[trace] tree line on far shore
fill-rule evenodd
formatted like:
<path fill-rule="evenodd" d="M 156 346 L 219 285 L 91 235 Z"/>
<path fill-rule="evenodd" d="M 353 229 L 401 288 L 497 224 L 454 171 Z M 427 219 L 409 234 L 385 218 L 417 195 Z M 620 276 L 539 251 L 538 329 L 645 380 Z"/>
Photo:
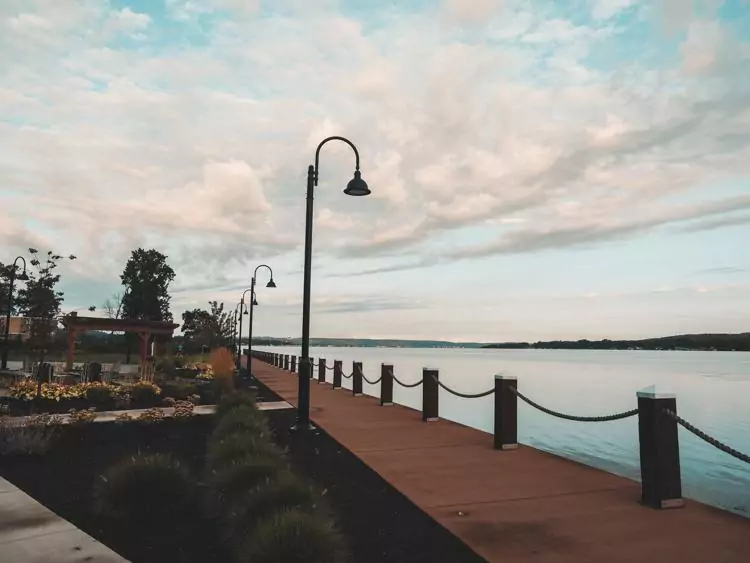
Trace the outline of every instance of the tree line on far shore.
<path fill-rule="evenodd" d="M 750 333 L 741 333 L 739 334 L 708 334 L 678 335 L 665 337 L 636 340 L 615 340 L 603 339 L 598 341 L 585 339 L 574 341 L 542 341 L 533 343 L 525 342 L 515 342 L 488 344 L 483 348 L 504 349 L 577 349 L 620 350 L 631 350 L 635 349 L 650 350 L 736 351 L 750 351 Z"/>

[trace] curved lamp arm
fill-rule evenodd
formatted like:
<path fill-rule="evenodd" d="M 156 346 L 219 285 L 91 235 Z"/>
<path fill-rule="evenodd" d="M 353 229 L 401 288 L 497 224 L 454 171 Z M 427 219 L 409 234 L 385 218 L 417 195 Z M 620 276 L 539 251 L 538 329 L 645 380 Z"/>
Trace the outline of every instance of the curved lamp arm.
<path fill-rule="evenodd" d="M 20 259 L 23 263 L 23 266 L 22 275 L 25 275 L 27 267 L 26 261 L 24 257 L 22 256 L 17 256 L 13 263 L 13 272 L 15 272 L 16 267 L 17 269 L 17 264 Z"/>
<path fill-rule="evenodd" d="M 270 274 L 270 282 L 269 280 L 270 287 L 275 287 L 275 283 L 273 279 L 273 272 L 271 267 L 265 264 L 260 264 L 255 268 L 252 279 L 252 283 L 251 287 L 254 287 L 257 274 L 257 271 L 261 268 L 267 268 Z"/>
<path fill-rule="evenodd" d="M 359 172 L 360 164 L 360 160 L 358 151 L 356 147 L 352 142 L 345 138 L 340 136 L 332 136 L 323 140 L 318 146 L 316 150 L 315 157 L 314 180 L 314 185 L 317 186 L 318 184 L 319 156 L 322 147 L 330 141 L 336 140 L 341 141 L 349 145 L 354 152 L 356 161 L 355 170 Z"/>

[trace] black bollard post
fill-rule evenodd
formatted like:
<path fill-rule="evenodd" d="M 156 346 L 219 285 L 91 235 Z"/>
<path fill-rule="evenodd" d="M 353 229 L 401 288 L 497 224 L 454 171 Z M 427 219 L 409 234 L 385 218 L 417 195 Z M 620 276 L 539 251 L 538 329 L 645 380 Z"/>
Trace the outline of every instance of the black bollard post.
<path fill-rule="evenodd" d="M 422 386 L 423 392 L 423 398 L 422 417 L 423 421 L 428 422 L 439 420 L 439 407 L 438 398 L 439 394 L 438 379 L 439 375 L 436 369 L 423 368 L 423 382 Z"/>
<path fill-rule="evenodd" d="M 362 362 L 353 362 L 352 366 L 353 370 L 352 385 L 352 396 L 359 396 L 363 394 Z"/>
<path fill-rule="evenodd" d="M 391 365 L 381 364 L 381 406 L 389 406 L 393 405 L 393 366 Z"/>
<path fill-rule="evenodd" d="M 326 379 L 326 359 L 320 357 L 319 361 L 318 382 L 319 384 L 324 383 L 325 383 Z"/>
<path fill-rule="evenodd" d="M 290 365 L 290 355 L 286 354 L 284 358 L 284 369 L 287 371 L 289 371 Z"/>
<path fill-rule="evenodd" d="M 297 359 L 296 355 L 292 355 L 291 358 L 291 367 L 290 371 L 293 373 L 296 373 L 296 369 Z"/>
<path fill-rule="evenodd" d="M 509 450 L 518 448 L 517 439 L 517 396 L 512 392 L 511 388 L 517 388 L 517 380 L 515 377 L 496 375 L 494 397 L 495 401 L 494 424 L 494 448 L 501 450 Z"/>
<path fill-rule="evenodd" d="M 309 378 L 312 379 L 314 378 L 314 365 L 315 363 L 314 358 L 310 358 L 310 369 Z"/>
<path fill-rule="evenodd" d="M 681 492 L 681 478 L 677 422 L 666 410 L 677 413 L 675 395 L 658 393 L 653 388 L 637 392 L 638 406 L 641 478 L 642 488 L 642 502 L 648 506 L 659 509 L 683 507 L 684 503 Z"/>
<path fill-rule="evenodd" d="M 342 361 L 338 360 L 334 360 L 333 388 L 338 389 L 342 387 Z"/>

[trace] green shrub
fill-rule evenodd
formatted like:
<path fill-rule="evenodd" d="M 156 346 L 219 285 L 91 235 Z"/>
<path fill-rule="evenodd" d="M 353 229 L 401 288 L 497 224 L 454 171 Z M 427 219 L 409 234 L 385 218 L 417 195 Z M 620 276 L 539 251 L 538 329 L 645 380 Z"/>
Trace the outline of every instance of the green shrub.
<path fill-rule="evenodd" d="M 316 506 L 316 495 L 308 485 L 289 472 L 283 472 L 277 478 L 261 484 L 243 493 L 238 494 L 230 503 L 225 519 L 230 534 L 235 537 L 242 537 L 255 528 L 260 520 L 267 518 L 281 511 L 295 509 L 306 512 L 311 512 Z"/>
<path fill-rule="evenodd" d="M 153 530 L 157 529 L 169 535 L 172 531 L 179 534 L 186 524 L 195 520 L 198 503 L 198 497 L 195 486 L 188 471 L 178 462 L 167 455 L 158 454 L 134 456 L 111 467 L 104 475 L 95 490 L 97 512 L 111 523 L 134 534 L 147 533 L 153 536 Z"/>
<path fill-rule="evenodd" d="M 275 456 L 265 455 L 246 455 L 213 470 L 209 476 L 209 483 L 221 505 L 232 501 L 241 495 L 265 483 L 269 483 L 274 480 L 279 478 L 281 474 L 288 471 L 283 460 Z"/>
<path fill-rule="evenodd" d="M 268 440 L 266 436 L 261 435 L 253 431 L 240 431 L 224 436 L 213 436 L 209 441 L 207 451 L 207 465 L 209 469 L 216 470 L 224 467 L 229 464 L 250 456 L 258 456 L 281 457 L 281 453 L 277 447 Z"/>
<path fill-rule="evenodd" d="M 237 392 L 224 396 L 217 406 L 216 411 L 216 418 L 219 420 L 236 408 L 243 407 L 252 408 L 257 410 L 257 404 L 254 394 L 247 392 Z"/>
<path fill-rule="evenodd" d="M 198 389 L 197 385 L 188 381 L 177 380 L 173 382 L 164 382 L 161 387 L 163 396 L 171 397 L 177 400 L 187 400 L 189 396 L 197 393 Z"/>
<path fill-rule="evenodd" d="M 349 560 L 347 554 L 343 538 L 328 521 L 298 510 L 289 510 L 276 513 L 261 521 L 252 533 L 244 538 L 235 548 L 236 560 L 240 563 L 343 563 Z"/>
<path fill-rule="evenodd" d="M 85 398 L 89 403 L 98 408 L 105 409 L 113 407 L 115 402 L 115 396 L 113 391 L 109 386 L 101 385 L 96 385 L 86 389 L 85 394 Z"/>
<path fill-rule="evenodd" d="M 131 386 L 129 389 L 129 394 L 132 402 L 142 406 L 151 406 L 156 405 L 159 401 L 159 397 L 161 393 L 161 389 L 155 384 L 145 381 L 139 381 Z"/>
<path fill-rule="evenodd" d="M 221 417 L 212 434 L 213 439 L 221 439 L 238 432 L 245 432 L 254 433 L 270 439 L 271 434 L 267 422 L 265 415 L 260 411 L 253 407 L 239 405 Z"/>

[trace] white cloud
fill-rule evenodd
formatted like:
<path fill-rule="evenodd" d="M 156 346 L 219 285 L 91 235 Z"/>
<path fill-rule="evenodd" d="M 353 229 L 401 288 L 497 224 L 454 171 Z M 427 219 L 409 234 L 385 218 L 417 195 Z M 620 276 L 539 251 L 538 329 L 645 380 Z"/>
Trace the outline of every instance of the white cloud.
<path fill-rule="evenodd" d="M 112 12 L 104 24 L 104 31 L 119 34 L 136 35 L 145 30 L 151 25 L 151 19 L 148 14 L 135 12 L 127 7 L 120 10 Z"/>
<path fill-rule="evenodd" d="M 638 0 L 591 0 L 591 9 L 592 17 L 598 20 L 607 19 L 614 17 L 624 10 L 636 4 Z"/>

